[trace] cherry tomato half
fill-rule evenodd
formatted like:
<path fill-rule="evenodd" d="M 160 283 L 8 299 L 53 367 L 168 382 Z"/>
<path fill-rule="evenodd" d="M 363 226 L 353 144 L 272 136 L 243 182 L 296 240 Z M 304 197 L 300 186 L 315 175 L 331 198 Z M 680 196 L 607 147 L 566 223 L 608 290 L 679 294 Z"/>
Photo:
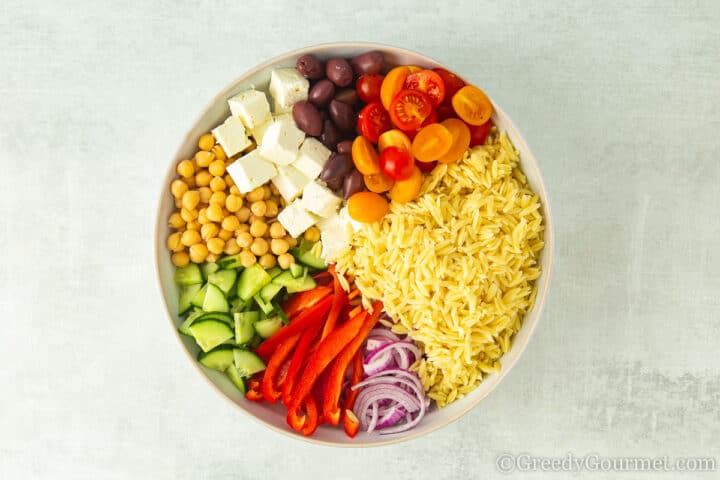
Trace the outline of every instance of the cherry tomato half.
<path fill-rule="evenodd" d="M 470 125 L 481 125 L 489 120 L 493 111 L 492 103 L 482 90 L 472 85 L 466 85 L 459 90 L 452 98 L 452 106 L 460 118 Z"/>
<path fill-rule="evenodd" d="M 360 134 L 373 143 L 377 143 L 379 135 L 391 128 L 390 117 L 388 113 L 380 102 L 375 101 L 368 104 L 359 112 L 357 127 Z"/>
<path fill-rule="evenodd" d="M 422 70 L 422 71 L 408 75 L 404 83 L 404 89 L 417 90 L 424 92 L 429 96 L 434 106 L 436 106 L 442 103 L 445 97 L 446 88 L 440 75 L 432 70 Z"/>
<path fill-rule="evenodd" d="M 370 192 L 381 193 L 386 192 L 392 188 L 394 184 L 394 180 L 390 179 L 381 173 L 376 173 L 378 174 L 364 175 L 363 177 L 365 185 Z"/>
<path fill-rule="evenodd" d="M 407 66 L 399 66 L 390 70 L 384 78 L 383 82 L 382 82 L 380 95 L 382 104 L 389 111 L 393 99 L 398 92 L 402 90 L 406 77 L 412 73 L 411 67 Z"/>
<path fill-rule="evenodd" d="M 445 103 L 449 103 L 452 98 L 457 91 L 464 86 L 465 86 L 465 82 L 458 76 L 451 72 L 443 68 L 434 68 L 433 71 L 441 77 L 444 83 L 445 87 Z"/>
<path fill-rule="evenodd" d="M 378 142 L 378 148 L 380 152 L 391 146 L 394 146 L 409 151 L 411 150 L 411 141 L 405 133 L 398 129 L 391 129 L 380 135 Z"/>
<path fill-rule="evenodd" d="M 438 123 L 439 117 L 436 109 L 433 108 L 430 114 L 421 125 L 417 130 L 411 131 L 406 132 L 408 136 L 411 140 L 414 139 L 418 132 L 427 126 L 434 123 Z"/>
<path fill-rule="evenodd" d="M 366 103 L 380 100 L 380 96 L 381 86 L 385 76 L 378 74 L 366 74 L 359 77 L 356 83 L 356 89 L 359 97 Z"/>
<path fill-rule="evenodd" d="M 450 149 L 453 143 L 453 137 L 450 131 L 444 126 L 438 123 L 434 123 L 423 128 L 412 141 L 412 154 L 418 161 L 425 162 L 429 162 L 437 160 L 446 154 Z"/>
<path fill-rule="evenodd" d="M 382 196 L 377 193 L 371 192 L 359 192 L 352 195 L 348 200 L 347 204 L 349 216 L 353 219 L 360 222 L 372 222 L 378 220 L 388 213 L 389 207 L 387 200 Z"/>
<path fill-rule="evenodd" d="M 483 124 L 478 126 L 470 125 L 469 126 L 471 136 L 469 146 L 471 147 L 484 144 L 486 139 L 490 132 L 493 126 L 492 120 L 489 120 Z"/>
<path fill-rule="evenodd" d="M 351 154 L 353 162 L 358 171 L 364 175 L 375 174 L 380 172 L 380 163 L 378 154 L 373 144 L 363 136 L 357 136 L 352 144 Z"/>
<path fill-rule="evenodd" d="M 404 131 L 411 131 L 419 128 L 432 112 L 432 103 L 428 95 L 422 92 L 413 90 L 401 90 L 392 101 L 389 112 L 392 122 L 399 128 Z"/>
<path fill-rule="evenodd" d="M 397 181 L 390 190 L 388 194 L 392 200 L 401 203 L 405 203 L 415 199 L 419 194 L 423 183 L 424 177 L 419 168 L 414 167 L 411 176 L 405 180 Z"/>
<path fill-rule="evenodd" d="M 384 149 L 380 156 L 380 167 L 383 174 L 387 177 L 393 180 L 404 180 L 410 177 L 413 171 L 414 165 L 414 160 L 411 154 L 406 150 L 393 146 Z"/>
<path fill-rule="evenodd" d="M 449 118 L 458 118 L 451 104 L 446 103 L 442 103 L 444 104 L 439 105 L 436 109 L 438 116 L 439 121 L 445 120 Z"/>
<path fill-rule="evenodd" d="M 466 123 L 458 119 L 448 119 L 442 122 L 442 125 L 448 129 L 452 136 L 452 144 L 449 150 L 442 156 L 437 159 L 441 163 L 452 163 L 462 159 L 469 146 L 471 138 L 470 131 Z"/>

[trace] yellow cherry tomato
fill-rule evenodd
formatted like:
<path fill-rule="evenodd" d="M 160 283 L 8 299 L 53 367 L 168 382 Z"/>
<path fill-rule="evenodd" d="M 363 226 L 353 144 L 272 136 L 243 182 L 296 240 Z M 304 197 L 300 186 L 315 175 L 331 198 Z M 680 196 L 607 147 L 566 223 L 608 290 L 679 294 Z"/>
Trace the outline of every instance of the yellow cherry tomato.
<path fill-rule="evenodd" d="M 358 136 L 353 142 L 351 152 L 353 162 L 358 171 L 365 175 L 375 174 L 380 172 L 380 165 L 379 156 L 373 144 L 363 136 Z"/>
<path fill-rule="evenodd" d="M 392 188 L 394 184 L 394 181 L 381 173 L 375 173 L 377 174 L 365 175 L 363 176 L 365 185 L 371 192 L 380 193 L 386 192 Z"/>
<path fill-rule="evenodd" d="M 441 124 L 452 134 L 452 144 L 447 153 L 437 159 L 439 163 L 452 163 L 462 159 L 470 144 L 471 135 L 470 130 L 464 122 L 459 119 L 451 118 L 444 120 Z"/>
<path fill-rule="evenodd" d="M 366 223 L 373 222 L 380 219 L 388 213 L 389 207 L 387 200 L 382 196 L 373 192 L 359 192 L 352 195 L 348 200 L 347 206 L 349 216 L 353 219 L 357 221 Z"/>
<path fill-rule="evenodd" d="M 414 167 L 412 175 L 408 179 L 396 181 L 390 190 L 389 195 L 392 200 L 401 203 L 405 203 L 417 198 L 422 186 L 424 178 L 422 173 L 418 167 Z"/>
<path fill-rule="evenodd" d="M 380 135 L 378 143 L 378 148 L 380 152 L 391 146 L 395 146 L 409 152 L 411 151 L 411 142 L 409 138 L 405 133 L 398 129 L 393 129 L 385 132 Z"/>
<path fill-rule="evenodd" d="M 388 110 L 394 97 L 399 91 L 403 89 L 404 83 L 408 75 L 414 72 L 413 71 L 411 66 L 398 66 L 389 71 L 383 80 L 380 92 L 380 99 L 383 106 Z"/>
<path fill-rule="evenodd" d="M 453 136 L 445 126 L 435 123 L 423 127 L 414 138 L 412 144 L 412 154 L 418 161 L 425 162 L 432 162 L 444 156 L 451 148 L 453 141 Z"/>
<path fill-rule="evenodd" d="M 478 126 L 483 124 L 489 120 L 493 112 L 493 106 L 486 94 L 480 89 L 471 85 L 466 85 L 456 92 L 452 98 L 452 104 L 453 108 L 460 118 L 471 125 Z"/>

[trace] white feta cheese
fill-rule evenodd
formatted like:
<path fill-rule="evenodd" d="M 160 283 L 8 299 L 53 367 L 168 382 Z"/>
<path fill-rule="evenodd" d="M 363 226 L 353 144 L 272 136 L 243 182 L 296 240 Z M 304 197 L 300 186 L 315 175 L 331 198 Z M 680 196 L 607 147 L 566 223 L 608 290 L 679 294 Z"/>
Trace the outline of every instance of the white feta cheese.
<path fill-rule="evenodd" d="M 305 210 L 301 205 L 299 200 L 295 200 L 281 211 L 277 218 L 278 220 L 292 237 L 298 237 L 302 234 L 309 228 L 317 222 L 318 218 L 313 214 Z"/>
<path fill-rule="evenodd" d="M 293 104 L 299 101 L 307 100 L 309 88 L 309 81 L 297 72 L 296 68 L 282 68 L 271 71 L 271 78 L 269 86 L 269 91 L 274 101 L 275 113 L 287 112 L 291 110 Z"/>
<path fill-rule="evenodd" d="M 266 183 L 277 174 L 275 166 L 263 158 L 256 149 L 239 158 L 227 167 L 227 171 L 237 186 L 241 193 L 247 193 L 260 186 Z"/>
<path fill-rule="evenodd" d="M 261 154 L 268 160 L 279 165 L 288 165 L 294 162 L 298 155 L 299 147 L 305 138 L 305 134 L 296 125 L 292 117 L 288 116 L 277 117 L 267 128 L 263 134 L 259 149 Z"/>
<path fill-rule="evenodd" d="M 329 217 L 318 222 L 317 227 L 321 230 L 322 257 L 326 262 L 331 263 L 336 260 L 343 251 L 349 247 L 353 232 L 352 228 L 349 222 L 339 214 L 335 213 Z"/>
<path fill-rule="evenodd" d="M 302 144 L 299 150 L 298 156 L 293 165 L 302 172 L 309 178 L 314 179 L 319 176 L 325 163 L 331 155 L 331 151 L 324 146 L 321 142 L 316 139 L 311 137 L 307 137 Z"/>
<path fill-rule="evenodd" d="M 228 104 L 232 115 L 238 116 L 246 128 L 251 130 L 271 120 L 271 116 L 269 104 L 265 93 L 257 90 L 247 90 L 236 95 L 228 100 Z"/>
<path fill-rule="evenodd" d="M 272 118 L 266 122 L 251 129 L 251 134 L 257 145 L 261 144 L 262 140 L 267 129 L 272 123 Z"/>
<path fill-rule="evenodd" d="M 353 233 L 358 232 L 362 228 L 364 224 L 360 222 L 354 220 L 350 217 L 347 206 L 345 206 L 340 210 L 339 215 L 345 221 L 351 226 Z"/>
<path fill-rule="evenodd" d="M 272 181 L 279 191 L 281 195 L 288 203 L 300 196 L 304 188 L 312 181 L 291 165 L 287 166 L 278 166 L 277 170 L 278 172 L 276 176 L 272 178 Z"/>
<path fill-rule="evenodd" d="M 339 205 L 343 200 L 325 186 L 316 181 L 308 183 L 303 190 L 302 205 L 305 209 L 313 213 L 322 217 L 327 218 L 335 214 Z"/>
<path fill-rule="evenodd" d="M 251 144 L 241 120 L 235 116 L 231 116 L 226 119 L 224 123 L 213 129 L 212 133 L 225 152 L 228 157 L 232 156 L 240 152 L 246 148 Z"/>

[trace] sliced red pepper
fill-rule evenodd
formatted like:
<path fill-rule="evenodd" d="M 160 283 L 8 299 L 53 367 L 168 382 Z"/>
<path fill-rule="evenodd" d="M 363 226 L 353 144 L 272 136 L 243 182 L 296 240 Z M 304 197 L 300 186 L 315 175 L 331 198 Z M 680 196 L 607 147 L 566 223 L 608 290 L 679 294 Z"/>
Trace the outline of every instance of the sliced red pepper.
<path fill-rule="evenodd" d="M 255 378 L 251 378 L 248 383 L 248 387 L 247 391 L 245 395 L 246 399 L 258 402 L 263 402 L 264 398 L 261 387 L 261 383 L 259 379 Z"/>
<path fill-rule="evenodd" d="M 356 288 L 355 287 L 348 295 L 348 300 L 352 300 L 360 295 L 360 290 Z"/>
<path fill-rule="evenodd" d="M 348 313 L 349 318 L 352 318 L 358 315 L 362 310 L 362 306 L 360 305 L 359 305 L 350 310 L 349 315 Z"/>
<path fill-rule="evenodd" d="M 288 424 L 292 429 L 296 431 L 301 432 L 307 419 L 307 415 L 300 415 L 300 405 L 295 408 L 289 408 L 286 420 Z"/>
<path fill-rule="evenodd" d="M 333 303 L 323 329 L 321 337 L 321 341 L 325 339 L 328 335 L 335 327 L 339 316 L 344 307 L 348 302 L 348 296 L 340 284 L 338 277 L 334 269 L 334 265 L 330 265 L 329 271 L 333 277 Z"/>
<path fill-rule="evenodd" d="M 351 388 L 361 381 L 362 381 L 364 372 L 363 369 L 363 355 L 362 350 L 358 350 L 353 360 L 353 370 L 349 389 L 343 405 L 343 410 L 352 410 L 356 399 L 359 394 L 359 390 L 354 390 Z"/>
<path fill-rule="evenodd" d="M 343 416 L 343 425 L 345 433 L 351 438 L 354 438 L 358 432 L 359 428 L 359 421 L 355 414 L 350 409 L 346 409 Z"/>
<path fill-rule="evenodd" d="M 313 275 L 313 279 L 318 283 L 320 284 L 327 280 L 331 280 L 331 274 L 327 271 L 323 271 Z"/>
<path fill-rule="evenodd" d="M 310 307 L 328 295 L 332 294 L 332 288 L 328 286 L 320 286 L 308 291 L 298 293 L 292 296 L 291 299 L 284 304 L 282 310 L 289 319 L 302 311 L 302 310 Z"/>
<path fill-rule="evenodd" d="M 313 395 L 308 395 L 305 401 L 306 420 L 305 421 L 302 430 L 303 435 L 308 436 L 312 435 L 317 428 L 319 424 L 319 420 L 317 404 L 315 399 Z"/>
<path fill-rule="evenodd" d="M 342 385 L 347 369 L 361 347 L 368 335 L 370 331 L 376 324 L 382 309 L 382 302 L 375 302 L 373 305 L 373 313 L 369 315 L 367 311 L 361 312 L 362 320 L 362 325 L 357 335 L 351 340 L 334 361 L 328 377 L 327 385 L 324 391 L 323 404 L 323 413 L 329 424 L 337 425 L 340 421 L 341 411 L 339 405 L 339 401 L 342 389 Z"/>
<path fill-rule="evenodd" d="M 265 400 L 271 403 L 275 403 L 281 396 L 281 392 L 278 386 L 281 383 L 279 377 L 280 371 L 287 358 L 295 347 L 300 338 L 301 334 L 299 332 L 281 343 L 275 351 L 267 364 L 262 381 L 262 390 Z"/>
<path fill-rule="evenodd" d="M 289 405 L 292 391 L 299 373 L 304 364 L 313 341 L 317 335 L 322 323 L 318 323 L 307 329 L 303 334 L 291 358 L 287 373 L 283 387 L 283 404 Z"/>
<path fill-rule="evenodd" d="M 266 361 L 277 347 L 288 338 L 307 329 L 315 324 L 323 321 L 332 304 L 332 296 L 327 296 L 311 307 L 306 309 L 299 315 L 288 325 L 281 328 L 273 335 L 262 343 L 254 352 Z"/>

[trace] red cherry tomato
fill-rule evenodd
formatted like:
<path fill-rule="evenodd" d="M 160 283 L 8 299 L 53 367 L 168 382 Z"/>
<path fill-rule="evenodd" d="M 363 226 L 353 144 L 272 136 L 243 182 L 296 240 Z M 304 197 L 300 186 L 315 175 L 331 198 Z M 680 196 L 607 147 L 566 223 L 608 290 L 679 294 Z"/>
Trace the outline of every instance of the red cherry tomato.
<path fill-rule="evenodd" d="M 441 68 L 434 68 L 433 71 L 441 77 L 444 83 L 445 87 L 445 97 L 446 103 L 450 103 L 450 100 L 457 91 L 465 85 L 465 83 L 460 77 L 449 71 L 445 69 Z"/>
<path fill-rule="evenodd" d="M 432 102 L 428 95 L 422 92 L 414 90 L 401 90 L 393 99 L 390 106 L 390 117 L 393 123 L 400 129 L 404 131 L 413 131 L 420 127 L 432 112 Z"/>
<path fill-rule="evenodd" d="M 407 151 L 394 146 L 384 149 L 380 156 L 380 167 L 383 174 L 390 179 L 398 181 L 407 179 L 412 175 L 414 168 L 414 160 L 411 154 Z"/>
<path fill-rule="evenodd" d="M 414 164 L 423 172 L 429 172 L 433 170 L 437 164 L 438 163 L 437 161 L 427 162 L 421 162 L 419 161 Z"/>
<path fill-rule="evenodd" d="M 451 104 L 445 103 L 440 105 L 436 108 L 439 121 L 445 120 L 449 118 L 458 118 Z"/>
<path fill-rule="evenodd" d="M 441 104 L 445 98 L 446 90 L 443 80 L 439 74 L 431 70 L 424 70 L 408 75 L 404 83 L 404 89 L 417 90 L 426 93 L 430 98 L 434 106 Z"/>
<path fill-rule="evenodd" d="M 471 147 L 484 144 L 487 137 L 491 130 L 493 126 L 492 120 L 488 120 L 488 121 L 480 125 L 476 126 L 472 125 L 468 125 L 471 134 L 469 147 Z"/>
<path fill-rule="evenodd" d="M 379 74 L 366 74 L 359 77 L 356 84 L 356 89 L 359 97 L 366 103 L 380 100 L 380 92 L 382 83 L 384 79 L 384 76 Z"/>
<path fill-rule="evenodd" d="M 373 143 L 377 143 L 380 135 L 391 128 L 390 116 L 379 101 L 368 103 L 359 113 L 357 127 L 360 134 Z"/>

